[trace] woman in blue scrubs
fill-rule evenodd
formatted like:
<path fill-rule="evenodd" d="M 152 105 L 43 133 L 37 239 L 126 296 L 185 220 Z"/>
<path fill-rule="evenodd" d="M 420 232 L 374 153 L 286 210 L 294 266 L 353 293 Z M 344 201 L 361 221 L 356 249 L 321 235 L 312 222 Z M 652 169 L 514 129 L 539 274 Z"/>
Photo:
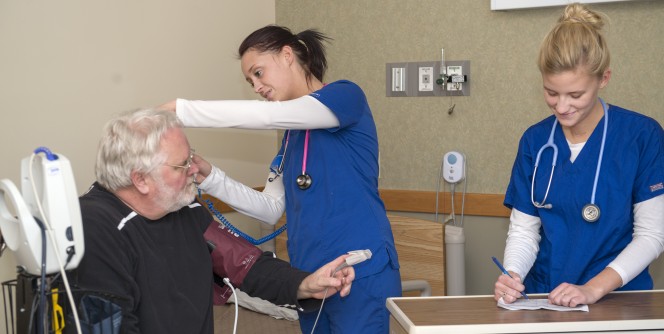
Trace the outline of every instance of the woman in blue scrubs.
<path fill-rule="evenodd" d="M 198 157 L 194 160 L 201 171 L 197 179 L 202 190 L 220 199 L 240 212 L 274 225 L 286 212 L 288 231 L 288 255 L 293 266 L 305 270 L 314 269 L 348 251 L 369 249 L 373 255 L 370 260 L 354 266 L 356 275 L 350 295 L 342 298 L 336 295 L 326 299 L 321 313 L 300 313 L 300 324 L 303 333 L 333 333 L 389 333 L 389 314 L 385 304 L 386 298 L 402 295 L 398 260 L 391 229 L 378 189 L 378 144 L 376 128 L 371 111 L 362 89 L 353 82 L 342 80 L 324 84 L 323 78 L 327 65 L 323 43 L 329 38 L 313 29 L 294 34 L 285 27 L 268 26 L 251 33 L 240 46 L 241 67 L 247 81 L 265 101 L 191 101 L 179 99 L 161 107 L 176 111 L 179 118 L 189 127 L 231 127 L 249 129 L 286 129 L 280 150 L 271 167 L 264 191 L 258 192 L 233 180 L 222 171 Z"/>
<path fill-rule="evenodd" d="M 523 293 L 549 293 L 548 299 L 553 304 L 571 306 L 595 303 L 612 290 L 633 290 L 652 289 L 653 283 L 647 266 L 664 251 L 664 133 L 660 124 L 648 117 L 605 102 L 599 96 L 599 91 L 607 85 L 611 76 L 609 51 L 601 31 L 604 23 L 604 16 L 578 3 L 567 6 L 557 24 L 545 38 L 540 49 L 538 64 L 542 75 L 545 101 L 553 115 L 530 127 L 521 138 L 504 204 L 512 210 L 503 263 L 511 276 L 501 274 L 495 283 L 494 298 L 510 304 L 521 297 Z"/>

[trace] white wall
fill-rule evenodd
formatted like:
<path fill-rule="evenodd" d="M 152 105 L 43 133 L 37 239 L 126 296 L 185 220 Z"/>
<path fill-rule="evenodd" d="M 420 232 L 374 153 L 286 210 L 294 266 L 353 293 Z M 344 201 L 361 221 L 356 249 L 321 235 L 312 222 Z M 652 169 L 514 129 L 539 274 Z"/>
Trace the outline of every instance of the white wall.
<path fill-rule="evenodd" d="M 196 99 L 237 99 L 256 98 L 242 77 L 236 57 L 238 44 L 251 31 L 275 21 L 275 4 L 273 0 L 213 1 L 209 0 L 135 1 L 86 1 L 82 0 L 56 1 L 35 0 L 31 1 L 0 1 L 0 157 L 0 178 L 7 178 L 19 185 L 20 160 L 42 145 L 67 157 L 72 164 L 79 193 L 87 189 L 94 179 L 93 170 L 96 147 L 103 124 L 115 114 L 140 107 L 157 105 L 177 97 Z M 193 147 L 241 181 L 253 186 L 263 185 L 267 167 L 277 147 L 276 132 L 228 130 L 188 130 Z M 7 251 L 0 259 L 0 282 L 15 278 L 15 264 L 11 252 Z M 0 327 L 4 328 L 4 312 L 0 312 Z"/>
<path fill-rule="evenodd" d="M 520 9 L 529 8 L 544 7 L 559 6 L 564 6 L 568 4 L 573 2 L 588 3 L 604 3 L 622 1 L 637 1 L 635 0 L 537 0 L 539 1 L 531 0 L 491 0 L 491 10 L 498 10 Z"/>

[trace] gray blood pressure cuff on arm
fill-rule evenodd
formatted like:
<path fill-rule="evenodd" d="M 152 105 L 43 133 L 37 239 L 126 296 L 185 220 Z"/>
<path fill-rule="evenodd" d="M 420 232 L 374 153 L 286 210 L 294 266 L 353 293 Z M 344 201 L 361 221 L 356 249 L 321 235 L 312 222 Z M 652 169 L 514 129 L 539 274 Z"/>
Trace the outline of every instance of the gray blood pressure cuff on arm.
<path fill-rule="evenodd" d="M 262 254 L 261 250 L 253 245 L 243 238 L 230 231 L 224 226 L 215 221 L 211 223 L 205 232 L 204 237 L 211 251 L 211 256 L 213 269 L 213 273 L 221 279 L 228 278 L 231 284 L 236 287 L 240 287 L 248 272 Z M 214 292 L 214 304 L 219 305 L 224 304 L 233 293 L 230 287 L 215 279 Z"/>

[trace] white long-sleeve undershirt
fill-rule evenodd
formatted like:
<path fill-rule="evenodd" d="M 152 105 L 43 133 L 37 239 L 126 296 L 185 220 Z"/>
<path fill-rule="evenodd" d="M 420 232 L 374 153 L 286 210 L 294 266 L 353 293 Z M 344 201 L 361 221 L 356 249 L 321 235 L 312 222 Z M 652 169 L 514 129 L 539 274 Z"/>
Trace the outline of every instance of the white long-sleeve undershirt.
<path fill-rule="evenodd" d="M 181 99 L 177 99 L 176 106 L 176 112 L 179 119 L 188 127 L 239 128 L 244 129 L 293 129 L 297 130 L 335 128 L 340 124 L 334 113 L 326 106 L 312 96 L 306 95 L 299 98 L 287 101 L 232 100 L 206 101 L 197 101 Z"/>
<path fill-rule="evenodd" d="M 280 102 L 249 100 L 192 101 L 183 99 L 177 99 L 176 106 L 176 114 L 186 127 L 208 127 L 254 129 L 293 129 L 297 130 L 334 128 L 340 125 L 336 116 L 329 108 L 313 97 L 307 95 L 296 99 Z M 281 217 L 285 209 L 285 193 L 282 178 L 271 172 L 262 193 L 231 178 L 214 165 L 211 172 L 199 186 L 205 192 L 219 199 L 241 213 L 266 223 L 274 225 Z M 272 182 L 268 180 L 274 178 Z"/>
<path fill-rule="evenodd" d="M 199 186 L 205 192 L 217 198 L 230 206 L 238 212 L 272 225 L 276 224 L 281 217 L 285 209 L 285 194 L 283 182 L 281 177 L 275 177 L 275 173 L 270 173 L 263 192 L 258 191 L 239 182 L 227 176 L 223 171 L 218 168 L 213 166 L 211 172 Z M 274 178 L 270 183 L 269 178 Z"/>
<path fill-rule="evenodd" d="M 654 198 L 635 204 L 633 208 L 634 214 L 634 226 L 633 239 L 627 246 L 608 266 L 616 271 L 620 276 L 624 286 L 641 272 L 664 251 L 664 194 Z M 526 275 L 534 263 L 539 249 L 539 242 L 541 238 L 539 231 L 541 224 L 540 218 L 526 214 L 513 208 L 511 213 L 509 229 L 504 256 L 505 268 L 518 274 L 524 279 Z"/>

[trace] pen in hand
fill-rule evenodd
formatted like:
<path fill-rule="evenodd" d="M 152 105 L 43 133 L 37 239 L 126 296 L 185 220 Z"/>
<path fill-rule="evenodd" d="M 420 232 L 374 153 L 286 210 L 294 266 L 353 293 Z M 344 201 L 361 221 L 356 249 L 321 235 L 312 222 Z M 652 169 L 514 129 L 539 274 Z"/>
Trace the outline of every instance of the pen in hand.
<path fill-rule="evenodd" d="M 493 261 L 502 272 L 503 273 L 511 278 L 513 278 L 509 273 L 503 266 L 499 261 L 499 260 L 492 256 L 492 259 Z M 522 296 L 527 300 L 529 300 L 529 297 L 524 293 L 526 292 L 521 292 Z"/>

